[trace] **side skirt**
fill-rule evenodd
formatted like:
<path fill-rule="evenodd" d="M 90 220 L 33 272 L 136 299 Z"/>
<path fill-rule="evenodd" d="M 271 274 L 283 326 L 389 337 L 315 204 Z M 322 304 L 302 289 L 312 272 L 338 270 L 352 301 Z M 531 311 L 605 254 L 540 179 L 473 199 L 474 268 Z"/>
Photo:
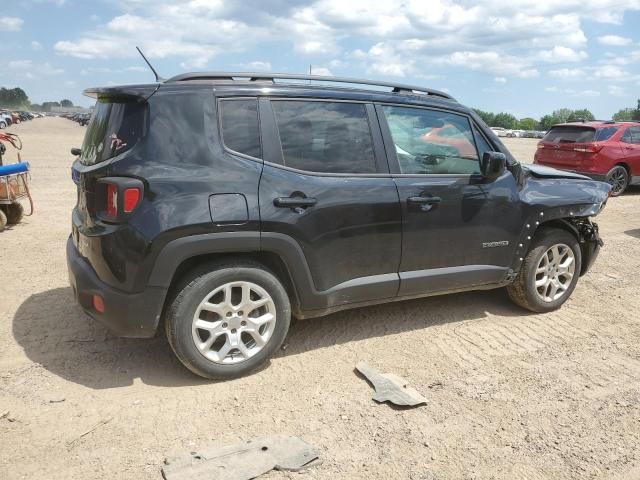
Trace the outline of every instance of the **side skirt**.
<path fill-rule="evenodd" d="M 315 318 L 324 316 L 341 311 L 364 307 L 384 304 L 393 302 L 397 302 L 421 298 L 473 291 L 498 289 L 512 283 L 506 280 L 499 283 L 472 286 L 453 290 L 433 292 L 393 297 L 353 303 L 337 305 L 332 306 L 325 309 L 296 312 L 295 316 L 299 319 L 304 319 Z"/>

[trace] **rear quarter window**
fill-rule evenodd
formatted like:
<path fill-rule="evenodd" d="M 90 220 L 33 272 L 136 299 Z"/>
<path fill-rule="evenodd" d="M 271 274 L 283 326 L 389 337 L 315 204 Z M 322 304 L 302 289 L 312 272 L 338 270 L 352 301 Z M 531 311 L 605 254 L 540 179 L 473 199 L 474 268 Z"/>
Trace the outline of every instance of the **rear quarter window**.
<path fill-rule="evenodd" d="M 596 131 L 594 141 L 605 141 L 609 139 L 617 132 L 618 128 L 619 127 L 604 127 L 606 128 L 601 128 Z"/>
<path fill-rule="evenodd" d="M 220 113 L 223 142 L 226 147 L 231 150 L 246 155 L 260 159 L 262 155 L 261 148 L 258 113 L 257 99 L 226 99 L 220 101 Z"/>
<path fill-rule="evenodd" d="M 94 112 L 85 134 L 80 161 L 86 165 L 94 165 L 130 150 L 143 137 L 147 124 L 147 111 L 148 107 L 146 103 L 142 104 L 132 102 L 118 103 L 100 99 L 96 104 Z"/>

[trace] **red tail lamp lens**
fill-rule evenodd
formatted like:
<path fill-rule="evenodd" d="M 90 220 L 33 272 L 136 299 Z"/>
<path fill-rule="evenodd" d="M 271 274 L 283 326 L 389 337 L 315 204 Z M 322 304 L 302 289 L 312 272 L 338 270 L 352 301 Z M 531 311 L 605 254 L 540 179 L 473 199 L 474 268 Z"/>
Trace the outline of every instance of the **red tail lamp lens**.
<path fill-rule="evenodd" d="M 124 212 L 128 213 L 132 212 L 140 201 L 140 190 L 136 188 L 128 188 L 124 190 Z"/>
<path fill-rule="evenodd" d="M 93 307 L 96 311 L 100 313 L 104 313 L 105 309 L 103 298 L 98 295 L 94 294 L 92 298 L 92 301 Z"/>

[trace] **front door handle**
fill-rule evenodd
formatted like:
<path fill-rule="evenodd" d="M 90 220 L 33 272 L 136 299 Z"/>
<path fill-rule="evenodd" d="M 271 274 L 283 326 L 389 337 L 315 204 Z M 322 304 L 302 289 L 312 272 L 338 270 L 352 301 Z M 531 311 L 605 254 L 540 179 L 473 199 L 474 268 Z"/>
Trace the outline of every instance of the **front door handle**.
<path fill-rule="evenodd" d="M 436 206 L 441 203 L 442 199 L 439 197 L 430 197 L 415 196 L 407 198 L 407 203 L 410 205 L 415 205 L 420 206 L 422 211 L 430 211 Z"/>
<path fill-rule="evenodd" d="M 289 197 L 281 197 L 275 198 L 273 202 L 274 206 L 279 208 L 283 208 L 302 209 L 314 206 L 317 202 L 317 199 L 308 197 L 293 196 Z"/>

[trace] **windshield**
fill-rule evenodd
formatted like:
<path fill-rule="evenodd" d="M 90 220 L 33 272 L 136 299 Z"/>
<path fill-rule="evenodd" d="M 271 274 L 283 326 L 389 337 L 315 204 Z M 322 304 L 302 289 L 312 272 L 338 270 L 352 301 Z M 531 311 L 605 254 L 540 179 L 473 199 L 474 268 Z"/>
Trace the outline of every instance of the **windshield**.
<path fill-rule="evenodd" d="M 115 103 L 99 100 L 86 131 L 80 161 L 86 165 L 93 165 L 118 155 L 132 148 L 144 134 L 146 119 L 146 104 L 140 104 L 131 102 L 123 103 Z"/>
<path fill-rule="evenodd" d="M 553 127 L 544 137 L 543 141 L 553 143 L 588 143 L 594 141 L 595 129 L 589 127 L 559 126 L 557 127 Z"/>

